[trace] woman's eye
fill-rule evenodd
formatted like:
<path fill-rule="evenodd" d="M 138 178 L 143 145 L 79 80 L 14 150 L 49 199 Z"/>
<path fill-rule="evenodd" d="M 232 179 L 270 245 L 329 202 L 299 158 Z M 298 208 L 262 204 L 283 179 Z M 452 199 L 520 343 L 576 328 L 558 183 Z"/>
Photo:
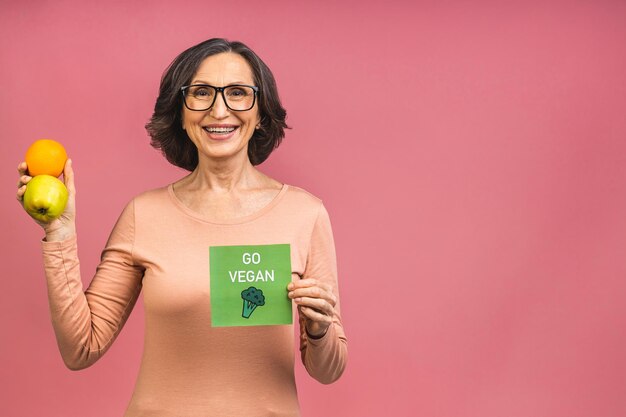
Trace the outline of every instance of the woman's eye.
<path fill-rule="evenodd" d="M 246 94 L 246 93 L 243 89 L 239 88 L 232 88 L 234 89 L 229 89 L 227 94 L 230 96 L 236 97 L 245 96 Z"/>
<path fill-rule="evenodd" d="M 192 92 L 192 93 L 194 97 L 205 98 L 203 97 L 208 97 L 212 96 L 212 92 L 211 89 L 205 87 L 201 87 L 196 89 Z"/>

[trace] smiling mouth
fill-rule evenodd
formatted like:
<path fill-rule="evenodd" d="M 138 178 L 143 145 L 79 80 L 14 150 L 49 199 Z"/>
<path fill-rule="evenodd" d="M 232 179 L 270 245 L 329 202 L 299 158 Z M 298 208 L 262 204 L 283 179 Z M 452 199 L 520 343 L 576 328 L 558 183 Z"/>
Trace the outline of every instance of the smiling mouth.
<path fill-rule="evenodd" d="M 229 128 L 223 127 L 225 128 L 219 127 L 202 127 L 204 128 L 202 129 L 211 134 L 228 134 L 232 132 L 238 128 L 239 127 L 227 127 Z"/>

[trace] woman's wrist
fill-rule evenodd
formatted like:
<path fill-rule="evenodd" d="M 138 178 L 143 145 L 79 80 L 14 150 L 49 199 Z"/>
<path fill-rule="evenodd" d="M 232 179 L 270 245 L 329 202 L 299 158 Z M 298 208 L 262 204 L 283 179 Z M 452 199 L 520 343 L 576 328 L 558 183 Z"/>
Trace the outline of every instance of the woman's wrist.
<path fill-rule="evenodd" d="M 308 338 L 311 339 L 315 340 L 320 339 L 324 337 L 328 331 L 328 327 L 319 335 L 314 335 L 309 332 L 309 330 L 306 325 L 305 327 L 305 331 L 307 335 Z"/>
<path fill-rule="evenodd" d="M 51 242 L 62 241 L 68 239 L 76 234 L 76 230 L 74 226 L 68 227 L 61 227 L 50 230 L 45 230 L 46 234 L 44 240 L 47 242 Z"/>

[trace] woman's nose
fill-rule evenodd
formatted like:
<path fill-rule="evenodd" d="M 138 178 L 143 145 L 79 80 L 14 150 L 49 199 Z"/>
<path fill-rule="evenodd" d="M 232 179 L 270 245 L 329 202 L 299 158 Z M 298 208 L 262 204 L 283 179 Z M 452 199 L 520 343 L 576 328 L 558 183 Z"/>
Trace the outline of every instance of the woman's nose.
<path fill-rule="evenodd" d="M 223 94 L 218 94 L 213 105 L 209 110 L 214 117 L 219 118 L 223 117 L 227 115 L 229 110 L 225 102 L 225 98 Z"/>

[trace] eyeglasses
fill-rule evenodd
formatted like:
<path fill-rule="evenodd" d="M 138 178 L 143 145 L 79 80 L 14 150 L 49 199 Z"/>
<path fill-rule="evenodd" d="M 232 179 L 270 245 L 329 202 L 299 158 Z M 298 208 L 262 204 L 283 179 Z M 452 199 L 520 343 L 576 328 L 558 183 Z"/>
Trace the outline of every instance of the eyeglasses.
<path fill-rule="evenodd" d="M 218 93 L 221 93 L 226 106 L 233 111 L 246 111 L 252 109 L 255 103 L 259 88 L 255 86 L 243 85 L 231 85 L 224 87 L 217 87 L 205 84 L 195 84 L 181 87 L 185 105 L 189 110 L 196 111 L 205 111 L 211 108 L 214 104 Z"/>

